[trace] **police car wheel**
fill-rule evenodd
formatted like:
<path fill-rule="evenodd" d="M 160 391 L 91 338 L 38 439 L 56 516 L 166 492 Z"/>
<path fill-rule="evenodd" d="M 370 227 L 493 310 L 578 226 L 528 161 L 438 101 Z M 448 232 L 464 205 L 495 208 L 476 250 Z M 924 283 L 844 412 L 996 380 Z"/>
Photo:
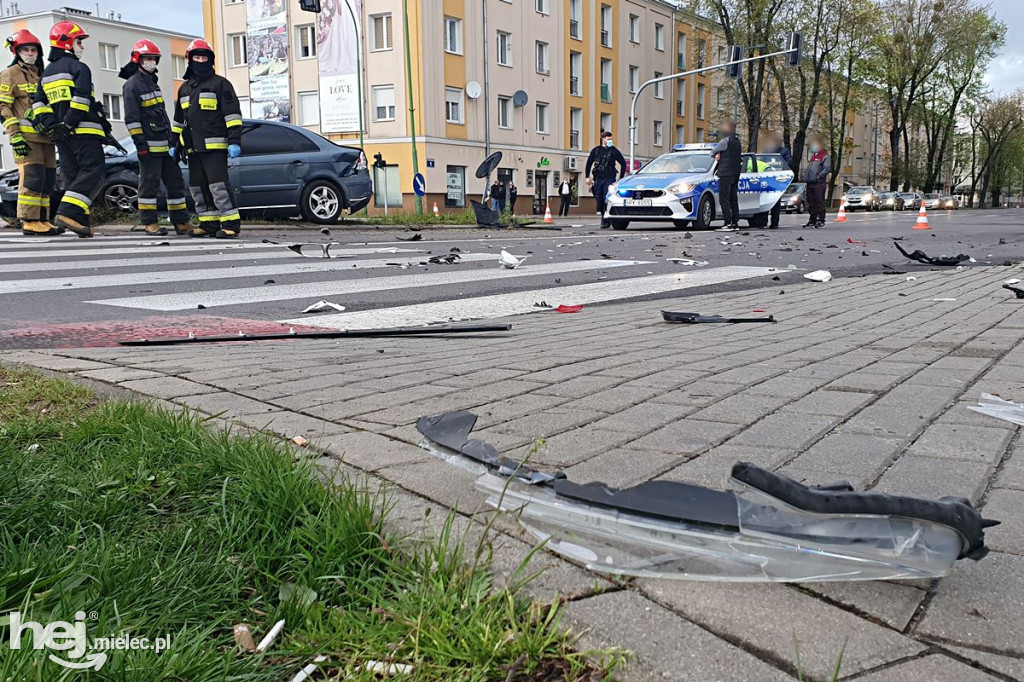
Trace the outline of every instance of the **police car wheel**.
<path fill-rule="evenodd" d="M 706 230 L 711 229 L 711 222 L 714 218 L 714 210 L 713 201 L 710 196 L 705 195 L 701 199 L 698 206 L 697 217 L 693 223 L 694 229 L 701 230 Z"/>
<path fill-rule="evenodd" d="M 689 227 L 690 221 L 688 220 L 674 220 L 673 223 L 676 228 L 680 229 L 684 229 Z"/>
<path fill-rule="evenodd" d="M 315 180 L 307 185 L 303 192 L 300 204 L 300 208 L 304 219 L 317 224 L 331 224 L 337 222 L 344 204 L 340 190 L 332 183 L 325 180 Z"/>
<path fill-rule="evenodd" d="M 629 225 L 631 221 L 625 220 L 609 220 L 610 224 L 613 230 L 625 230 Z"/>

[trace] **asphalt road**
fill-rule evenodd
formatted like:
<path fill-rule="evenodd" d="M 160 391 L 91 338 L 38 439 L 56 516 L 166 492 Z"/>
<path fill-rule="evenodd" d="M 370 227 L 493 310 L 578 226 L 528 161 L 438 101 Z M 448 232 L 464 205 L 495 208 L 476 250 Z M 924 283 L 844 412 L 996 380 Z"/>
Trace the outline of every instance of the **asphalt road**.
<path fill-rule="evenodd" d="M 401 228 L 338 227 L 325 237 L 317 228 L 245 230 L 242 242 L 216 242 L 171 237 L 156 239 L 101 228 L 93 241 L 61 237 L 29 244 L 14 231 L 0 233 L 0 348 L 107 345 L 116 337 L 178 334 L 191 327 L 212 333 L 229 329 L 265 330 L 280 322 L 330 328 L 377 327 L 493 317 L 524 312 L 536 302 L 598 304 L 629 299 L 676 298 L 694 292 L 765 287 L 789 288 L 808 285 L 804 272 L 827 268 L 836 278 L 878 273 L 909 273 L 929 267 L 910 262 L 894 249 L 893 237 L 908 251 L 920 250 L 931 256 L 965 254 L 975 259 L 968 267 L 1024 261 L 1023 210 L 931 212 L 929 231 L 915 231 L 916 212 L 856 213 L 844 224 L 829 223 L 824 230 L 801 229 L 805 216 L 784 216 L 782 229 L 698 233 L 655 225 L 635 225 L 625 232 L 598 229 L 596 216 L 570 218 L 561 231 L 436 229 L 415 232 Z M 331 250 L 345 259 L 305 259 L 262 240 L 278 242 L 338 242 Z M 322 298 L 345 306 L 345 314 L 303 317 L 302 309 Z M 496 263 L 502 248 L 526 260 L 520 270 L 504 270 Z M 462 260 L 454 264 L 420 264 L 455 249 Z M 679 264 L 673 258 L 707 262 L 705 266 Z M 420 241 L 404 241 L 418 234 Z"/>

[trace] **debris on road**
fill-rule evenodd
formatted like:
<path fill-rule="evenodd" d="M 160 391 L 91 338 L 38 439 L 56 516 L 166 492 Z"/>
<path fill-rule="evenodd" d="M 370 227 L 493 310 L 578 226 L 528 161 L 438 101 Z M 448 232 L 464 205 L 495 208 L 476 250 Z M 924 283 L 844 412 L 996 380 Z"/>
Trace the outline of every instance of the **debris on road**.
<path fill-rule="evenodd" d="M 318 655 L 313 661 L 313 662 L 307 665 L 297 674 L 292 678 L 291 682 L 305 682 L 311 675 L 315 673 L 318 668 L 318 664 L 326 661 L 328 656 L 322 655 Z"/>
<path fill-rule="evenodd" d="M 404 238 L 400 236 L 397 236 L 396 239 L 400 241 L 412 242 L 413 241 L 420 241 L 424 238 L 421 233 L 416 233 L 408 237 Z"/>
<path fill-rule="evenodd" d="M 263 653 L 271 646 L 283 630 L 286 621 L 283 619 L 278 621 L 256 647 L 255 653 Z"/>
<path fill-rule="evenodd" d="M 685 258 L 669 258 L 668 261 L 679 265 L 701 267 L 707 266 L 710 263 L 707 261 L 699 261 L 691 259 Z"/>
<path fill-rule="evenodd" d="M 920 250 L 916 250 L 909 253 L 904 249 L 894 239 L 894 245 L 899 252 L 907 258 L 928 265 L 951 266 L 955 266 L 972 259 L 964 254 L 960 254 L 954 257 L 944 256 L 936 257 L 930 257 Z"/>
<path fill-rule="evenodd" d="M 529 256 L 523 256 L 522 258 L 518 258 L 507 252 L 506 250 L 502 249 L 499 258 L 499 264 L 506 269 L 514 269 L 521 265 Z"/>
<path fill-rule="evenodd" d="M 822 283 L 831 281 L 833 277 L 830 271 L 824 270 L 819 270 L 804 274 L 804 278 L 813 281 Z"/>
<path fill-rule="evenodd" d="M 983 414 L 1010 422 L 1015 424 L 1024 426 L 1024 405 L 1005 400 L 997 396 L 987 393 L 983 393 L 980 398 L 978 405 L 969 405 L 967 409 Z"/>
<path fill-rule="evenodd" d="M 578 313 L 583 309 L 583 305 L 566 305 L 562 304 L 553 309 L 554 311 L 560 313 Z"/>
<path fill-rule="evenodd" d="M 956 302 L 957 298 L 934 298 L 930 300 L 933 302 Z"/>
<path fill-rule="evenodd" d="M 866 245 L 867 243 L 868 242 L 862 241 L 854 240 L 851 238 L 847 238 L 846 241 L 847 244 L 856 245 Z"/>
<path fill-rule="evenodd" d="M 326 227 L 325 227 L 320 230 L 320 233 L 326 236 L 331 236 L 332 233 L 330 229 Z"/>
<path fill-rule="evenodd" d="M 332 311 L 336 311 L 340 312 L 346 309 L 344 306 L 324 300 L 322 300 L 309 306 L 301 311 L 304 314 L 308 313 Z"/>
<path fill-rule="evenodd" d="M 414 669 L 412 665 L 396 663 L 387 663 L 371 660 L 356 670 L 361 671 L 371 672 L 375 675 L 386 677 L 393 677 L 399 675 L 408 675 L 413 673 Z"/>
<path fill-rule="evenodd" d="M 550 308 L 554 307 L 552 306 L 545 301 L 542 301 L 534 303 L 534 307 L 541 308 Z"/>
<path fill-rule="evenodd" d="M 1017 299 L 1024 299 L 1024 289 L 1019 288 L 1015 287 L 1008 283 L 1005 284 L 1001 287 L 1014 293 Z M 1021 280 L 1014 280 L 1013 281 L 1018 282 Z"/>
<path fill-rule="evenodd" d="M 662 310 L 663 319 L 667 322 L 675 323 L 694 324 L 721 323 L 777 323 L 773 316 L 754 318 L 728 318 L 717 315 L 706 316 L 699 313 L 683 312 L 675 312 Z"/>
<path fill-rule="evenodd" d="M 197 336 L 191 331 L 187 337 L 169 337 L 150 339 L 133 339 L 117 341 L 120 346 L 144 346 L 175 345 L 191 343 L 215 343 L 266 340 L 287 340 L 299 338 L 314 339 L 365 338 L 474 333 L 504 332 L 512 329 L 512 324 L 477 324 L 475 325 L 439 325 L 377 329 L 335 330 L 296 332 L 294 328 L 289 328 L 288 332 L 253 334 L 240 333 L 236 336 Z"/>
<path fill-rule="evenodd" d="M 256 644 L 252 637 L 251 628 L 248 623 L 241 623 L 235 625 L 233 629 L 236 645 L 243 651 L 249 653 L 255 652 L 256 648 Z"/>
<path fill-rule="evenodd" d="M 429 258 L 427 262 L 430 264 L 454 264 L 461 261 L 461 256 L 450 252 L 449 254 L 433 256 Z"/>
<path fill-rule="evenodd" d="M 309 440 L 302 436 L 296 436 L 291 439 L 291 442 L 300 447 L 305 447 L 311 444 Z"/>

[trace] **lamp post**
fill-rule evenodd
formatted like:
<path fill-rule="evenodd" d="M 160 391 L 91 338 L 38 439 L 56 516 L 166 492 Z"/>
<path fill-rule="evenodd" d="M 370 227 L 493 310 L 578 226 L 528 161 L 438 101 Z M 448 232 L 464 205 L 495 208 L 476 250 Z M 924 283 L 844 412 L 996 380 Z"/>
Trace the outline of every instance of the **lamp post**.
<path fill-rule="evenodd" d="M 356 16 L 351 4 L 351 0 L 345 0 L 345 5 L 348 11 L 354 26 L 357 38 L 357 44 L 356 49 L 357 55 L 357 89 L 358 111 L 359 133 L 360 147 L 365 157 L 364 140 L 364 112 L 363 89 L 362 58 L 362 39 L 361 26 Z M 367 210 L 364 206 L 363 215 L 367 215 Z"/>
<path fill-rule="evenodd" d="M 411 46 L 409 31 L 408 0 L 403 0 L 403 15 L 404 27 L 406 72 L 409 103 L 409 114 L 410 134 L 412 149 L 412 161 L 414 174 L 419 175 L 418 154 L 416 143 L 415 104 L 411 66 Z M 423 210 L 421 197 L 417 193 L 414 198 L 416 213 L 421 214 Z"/>

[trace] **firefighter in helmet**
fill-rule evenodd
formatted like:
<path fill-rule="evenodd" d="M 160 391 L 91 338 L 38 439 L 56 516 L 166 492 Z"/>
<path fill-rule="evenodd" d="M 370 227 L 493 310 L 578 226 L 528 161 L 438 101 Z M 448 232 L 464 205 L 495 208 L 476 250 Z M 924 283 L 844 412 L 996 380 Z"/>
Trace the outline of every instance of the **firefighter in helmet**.
<path fill-rule="evenodd" d="M 240 217 L 228 177 L 228 161 L 241 155 L 242 118 L 239 101 L 231 83 L 214 72 L 214 51 L 204 39 L 192 40 L 186 51 L 187 68 L 176 99 L 172 132 L 176 138 L 176 148 L 171 153 L 187 160 L 190 171 L 189 186 L 201 224 L 189 232 L 194 237 L 237 238 L 240 232 Z"/>
<path fill-rule="evenodd" d="M 32 236 L 56 235 L 60 232 L 49 223 L 49 204 L 56 177 L 56 152 L 52 142 L 33 127 L 31 121 L 34 117 L 33 100 L 38 90 L 43 71 L 42 43 L 29 30 L 21 29 L 8 38 L 6 44 L 14 55 L 14 62 L 0 74 L 0 115 L 9 138 L 20 177 L 17 204 L 17 216 L 21 223 L 24 234 Z"/>
<path fill-rule="evenodd" d="M 80 60 L 85 50 L 84 40 L 90 36 L 77 23 L 65 20 L 57 23 L 51 28 L 49 63 L 43 74 L 41 90 L 36 93 L 36 119 L 55 143 L 59 154 L 64 190 L 54 221 L 58 229 L 65 228 L 84 238 L 92 237 L 90 214 L 93 198 L 99 189 L 105 174 L 105 157 L 103 145 L 108 133 L 106 120 L 102 107 L 95 100 L 91 69 Z"/>
<path fill-rule="evenodd" d="M 166 190 L 167 208 L 175 231 L 180 235 L 186 235 L 190 227 L 182 171 L 175 158 L 170 155 L 171 141 L 171 126 L 158 80 L 157 68 L 161 55 L 159 48 L 150 40 L 140 40 L 133 45 L 130 62 L 122 68 L 119 75 L 126 80 L 123 89 L 124 118 L 138 154 L 140 170 L 138 204 L 141 222 L 147 234 L 164 236 L 168 231 L 158 224 L 157 203 L 161 180 Z"/>

